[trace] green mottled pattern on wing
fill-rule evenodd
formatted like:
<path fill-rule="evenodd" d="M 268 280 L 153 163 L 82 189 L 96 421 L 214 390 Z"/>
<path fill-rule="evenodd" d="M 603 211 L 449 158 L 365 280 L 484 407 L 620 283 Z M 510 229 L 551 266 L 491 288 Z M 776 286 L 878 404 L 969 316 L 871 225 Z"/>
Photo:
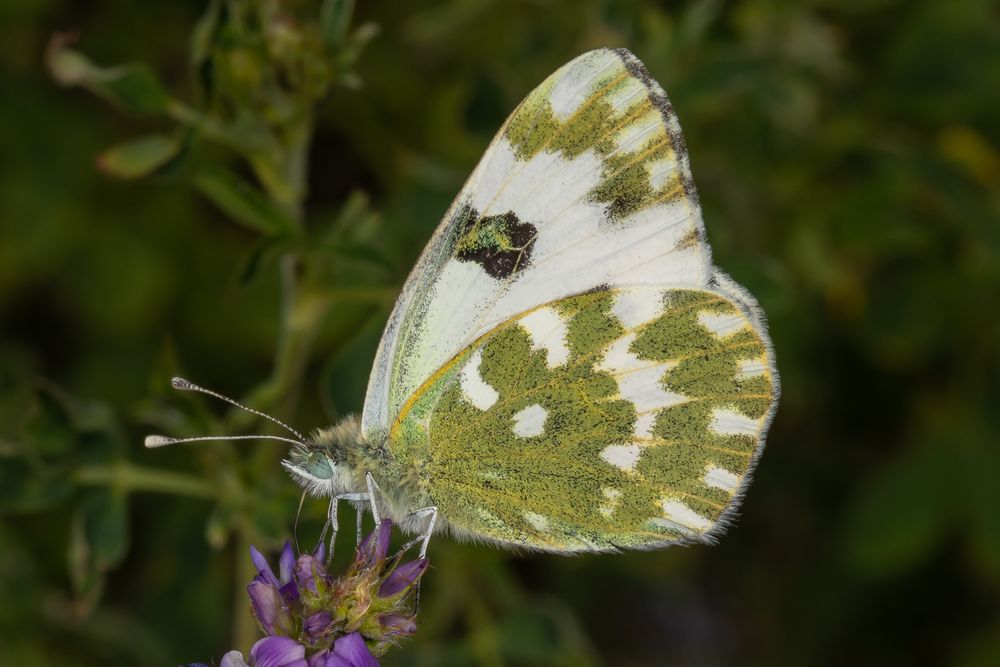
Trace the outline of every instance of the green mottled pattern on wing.
<path fill-rule="evenodd" d="M 677 541 L 704 540 L 736 499 L 761 443 L 761 436 L 774 395 L 768 350 L 751 319 L 730 298 L 711 291 L 643 287 L 598 290 L 543 306 L 565 326 L 547 339 L 549 349 L 534 342 L 527 324 L 535 310 L 512 319 L 484 336 L 427 382 L 396 423 L 389 444 L 402 466 L 420 470 L 425 493 L 458 532 L 524 547 L 564 551 L 651 547 Z M 625 296 L 656 300 L 656 316 L 626 328 L 615 312 L 615 300 Z M 482 410 L 460 380 L 474 356 L 478 358 L 478 378 L 491 389 L 492 404 Z M 545 414 L 544 424 L 528 427 L 528 437 L 515 433 L 518 418 L 533 411 Z M 740 419 L 747 432 L 718 432 L 719 413 Z M 648 413 L 646 435 L 636 435 L 642 414 Z M 615 358 L 632 360 L 630 369 L 615 370 Z M 554 365 L 549 357 L 556 349 L 569 350 Z"/>
<path fill-rule="evenodd" d="M 519 159 L 527 161 L 543 150 L 561 153 L 569 161 L 590 149 L 602 157 L 603 166 L 601 182 L 588 194 L 589 200 L 606 204 L 609 218 L 618 220 L 641 209 L 669 200 L 682 201 L 693 187 L 688 166 L 677 157 L 685 151 L 679 132 L 671 133 L 670 125 L 677 123 L 665 98 L 642 85 L 624 65 L 619 69 L 609 69 L 590 84 L 585 100 L 565 119 L 559 120 L 553 109 L 551 94 L 559 72 L 533 91 L 508 120 L 505 135 L 514 148 Z"/>

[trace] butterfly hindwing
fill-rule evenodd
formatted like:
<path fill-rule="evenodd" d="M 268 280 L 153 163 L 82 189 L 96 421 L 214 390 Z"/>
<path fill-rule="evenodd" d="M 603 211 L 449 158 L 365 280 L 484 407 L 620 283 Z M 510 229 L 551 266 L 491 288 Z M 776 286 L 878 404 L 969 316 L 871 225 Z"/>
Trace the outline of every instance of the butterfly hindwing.
<path fill-rule="evenodd" d="M 710 539 L 734 507 L 758 454 L 776 393 L 769 347 L 752 312 L 719 291 L 642 286 L 596 290 L 542 305 L 499 325 L 446 365 L 403 408 L 390 439 L 406 445 L 406 455 L 422 460 L 429 495 L 456 532 L 522 547 L 561 551 L 645 548 L 679 542 Z"/>
<path fill-rule="evenodd" d="M 624 50 L 599 50 L 582 55 L 553 74 L 521 103 L 504 125 L 451 207 L 411 274 L 387 326 L 376 360 L 366 398 L 362 427 L 369 440 L 382 441 L 406 402 L 434 373 L 485 332 L 535 306 L 595 288 L 637 283 L 705 286 L 712 276 L 710 257 L 679 126 L 664 94 L 636 58 Z"/>

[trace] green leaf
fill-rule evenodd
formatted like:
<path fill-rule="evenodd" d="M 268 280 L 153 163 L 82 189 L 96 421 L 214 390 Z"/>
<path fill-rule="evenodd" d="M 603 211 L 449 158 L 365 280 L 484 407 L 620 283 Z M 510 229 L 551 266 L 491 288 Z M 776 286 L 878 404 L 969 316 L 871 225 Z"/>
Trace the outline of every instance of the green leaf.
<path fill-rule="evenodd" d="M 67 499 L 72 489 L 64 467 L 32 465 L 26 458 L 0 457 L 0 514 L 9 513 L 26 513 L 39 511 L 53 506 Z"/>
<path fill-rule="evenodd" d="M 848 562 L 858 571 L 870 576 L 883 576 L 903 572 L 917 565 L 926 558 L 945 536 L 960 499 L 952 496 L 957 478 L 955 460 L 945 451 L 928 448 L 913 453 L 878 474 L 866 484 L 849 513 L 846 535 L 846 554 Z"/>
<path fill-rule="evenodd" d="M 127 517 L 127 498 L 125 492 L 105 488 L 89 493 L 78 507 L 74 516 L 69 551 L 69 559 L 71 578 L 77 592 L 86 597 L 92 598 L 98 596 L 103 584 L 103 575 L 122 560 L 127 552 L 128 542 Z"/>
<path fill-rule="evenodd" d="M 381 251 L 369 243 L 361 242 L 344 241 L 342 242 L 329 242 L 324 245 L 324 249 L 333 255 L 344 258 L 361 260 L 385 270 L 390 273 L 397 267 Z"/>
<path fill-rule="evenodd" d="M 282 235 L 294 233 L 295 229 L 293 222 L 258 189 L 244 179 L 227 170 L 219 168 L 209 168 L 197 174 L 194 179 L 194 186 L 205 196 L 237 222 L 257 231 L 270 235 Z"/>
<path fill-rule="evenodd" d="M 992 443 L 984 442 L 980 450 L 966 460 L 965 467 L 967 504 L 973 528 L 969 532 L 971 554 L 974 561 L 984 576 L 996 582 L 1000 582 L 1000 510 L 1000 486 L 997 482 L 1000 477 L 1000 453 L 993 451 Z"/>
<path fill-rule="evenodd" d="M 222 4 L 221 0 L 210 0 L 206 9 L 196 24 L 191 34 L 189 58 L 196 82 L 201 88 L 199 92 L 204 95 L 210 94 L 213 80 L 210 63 L 211 54 L 218 30 Z"/>
<path fill-rule="evenodd" d="M 266 265 L 268 261 L 279 255 L 288 245 L 284 240 L 274 237 L 267 237 L 254 244 L 240 260 L 240 266 L 237 272 L 237 282 L 241 285 L 246 285 L 252 282 L 258 275 L 262 267 Z"/>
<path fill-rule="evenodd" d="M 330 47 L 336 47 L 342 43 L 345 37 L 352 18 L 354 7 L 354 0 L 325 0 L 320 11 L 320 30 L 325 43 Z"/>
<path fill-rule="evenodd" d="M 150 135 L 111 148 L 103 152 L 97 159 L 98 168 L 114 177 L 129 179 L 148 176 L 172 160 L 181 150 L 181 142 L 171 137 L 160 135 Z"/>
<path fill-rule="evenodd" d="M 171 100 L 169 95 L 146 64 L 136 63 L 105 68 L 96 65 L 81 53 L 69 48 L 70 38 L 64 35 L 56 34 L 50 41 L 46 54 L 47 65 L 54 79 L 63 86 L 81 86 L 102 97 L 124 110 L 140 114 L 154 114 L 166 112 Z"/>

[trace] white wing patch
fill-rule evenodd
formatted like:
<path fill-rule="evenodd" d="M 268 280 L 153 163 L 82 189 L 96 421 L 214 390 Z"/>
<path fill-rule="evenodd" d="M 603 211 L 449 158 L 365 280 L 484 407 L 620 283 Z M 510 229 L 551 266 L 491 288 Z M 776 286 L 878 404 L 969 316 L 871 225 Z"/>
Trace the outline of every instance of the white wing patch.
<path fill-rule="evenodd" d="M 620 112 L 627 109 L 640 100 L 646 93 L 645 86 L 638 79 L 630 78 L 612 93 L 608 96 L 607 101 L 616 112 Z"/>
<path fill-rule="evenodd" d="M 617 509 L 622 493 L 620 489 L 609 487 L 605 487 L 601 489 L 605 500 L 598 508 L 599 513 L 610 519 Z"/>
<path fill-rule="evenodd" d="M 612 313 L 622 324 L 627 330 L 653 320 L 665 311 L 663 294 L 652 290 L 633 290 L 625 289 L 619 291 L 612 306 Z"/>
<path fill-rule="evenodd" d="M 707 486 L 725 491 L 731 494 L 735 492 L 739 485 L 740 481 L 740 477 L 729 471 L 716 466 L 709 466 L 703 480 Z"/>
<path fill-rule="evenodd" d="M 460 374 L 460 384 L 464 397 L 468 399 L 471 404 L 480 410 L 486 411 L 495 404 L 499 398 L 498 392 L 491 386 L 485 382 L 481 376 L 480 367 L 482 360 L 482 349 L 478 348 L 470 357 Z"/>
<path fill-rule="evenodd" d="M 762 358 L 760 359 L 752 359 L 742 360 L 739 362 L 738 377 L 743 378 L 753 377 L 764 374 L 768 369 L 766 360 Z"/>
<path fill-rule="evenodd" d="M 651 410 L 639 414 L 635 423 L 634 432 L 638 438 L 648 439 L 653 437 L 653 430 L 657 416 L 657 411 Z"/>
<path fill-rule="evenodd" d="M 724 315 L 706 311 L 698 314 L 698 319 L 701 324 L 718 338 L 723 339 L 751 326 L 747 319 L 738 315 Z"/>
<path fill-rule="evenodd" d="M 529 313 L 518 322 L 528 332 L 532 342 L 532 349 L 537 350 L 542 349 L 546 350 L 546 363 L 549 368 L 564 365 L 569 359 L 570 351 L 566 341 L 567 328 L 563 318 L 552 308 L 542 308 Z"/>
<path fill-rule="evenodd" d="M 687 398 L 681 395 L 667 391 L 662 386 L 662 379 L 667 370 L 674 366 L 677 362 L 653 362 L 638 358 L 629 349 L 636 337 L 635 332 L 631 332 L 618 339 L 607 348 L 604 358 L 596 368 L 613 374 L 618 384 L 621 397 L 632 402 L 639 414 L 685 402 Z"/>
<path fill-rule="evenodd" d="M 666 498 L 661 501 L 661 506 L 663 510 L 663 518 L 670 522 L 700 533 L 706 531 L 713 525 L 711 521 L 699 514 L 682 502 L 674 499 Z"/>
<path fill-rule="evenodd" d="M 615 140 L 619 152 L 634 152 L 643 149 L 648 142 L 650 137 L 654 136 L 661 128 L 662 118 L 659 113 L 654 109 L 633 123 L 628 125 L 619 132 Z"/>
<path fill-rule="evenodd" d="M 606 462 L 627 472 L 633 472 L 642 454 L 642 448 L 637 444 L 629 445 L 612 445 L 607 447 L 601 451 L 600 455 Z"/>
<path fill-rule="evenodd" d="M 613 53 L 609 51 L 594 57 L 580 62 L 578 66 L 564 68 L 565 74 L 556 80 L 550 93 L 550 100 L 554 115 L 561 120 L 565 120 L 573 114 L 588 97 L 586 92 L 604 79 L 614 76 L 619 67 L 620 60 Z"/>
<path fill-rule="evenodd" d="M 524 518 L 532 527 L 541 532 L 548 532 L 550 525 L 549 519 L 543 515 L 530 511 L 526 511 L 521 514 Z"/>
<path fill-rule="evenodd" d="M 670 176 L 675 173 L 678 165 L 675 158 L 671 157 L 667 157 L 657 161 L 647 164 L 646 168 L 650 178 L 650 183 L 653 188 L 658 190 L 666 184 Z"/>
<path fill-rule="evenodd" d="M 536 404 L 522 409 L 513 416 L 514 423 L 513 428 L 513 432 L 518 436 L 524 438 L 535 437 L 544 433 L 545 422 L 548 416 L 548 411 L 540 405 Z"/>
<path fill-rule="evenodd" d="M 716 433 L 722 435 L 747 435 L 756 436 L 760 429 L 760 420 L 750 418 L 736 411 L 716 409 L 713 412 L 709 428 Z"/>

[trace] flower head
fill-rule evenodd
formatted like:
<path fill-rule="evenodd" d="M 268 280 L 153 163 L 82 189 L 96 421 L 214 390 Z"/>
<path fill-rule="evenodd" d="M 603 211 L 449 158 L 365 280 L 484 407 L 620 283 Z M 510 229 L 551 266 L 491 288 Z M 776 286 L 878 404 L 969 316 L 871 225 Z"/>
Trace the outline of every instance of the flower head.
<path fill-rule="evenodd" d="M 296 555 L 290 543 L 286 543 L 278 559 L 277 572 L 257 549 L 252 547 L 250 557 L 258 573 L 247 587 L 252 613 L 266 636 L 251 648 L 249 664 L 237 650 L 226 654 L 219 667 L 377 667 L 377 658 L 399 639 L 413 634 L 416 628 L 413 594 L 429 563 L 425 558 L 404 562 L 401 554 L 390 559 L 388 553 L 392 522 L 384 519 L 358 546 L 353 560 L 344 574 L 336 578 L 327 572 L 326 553 L 322 545 L 313 552 Z"/>

